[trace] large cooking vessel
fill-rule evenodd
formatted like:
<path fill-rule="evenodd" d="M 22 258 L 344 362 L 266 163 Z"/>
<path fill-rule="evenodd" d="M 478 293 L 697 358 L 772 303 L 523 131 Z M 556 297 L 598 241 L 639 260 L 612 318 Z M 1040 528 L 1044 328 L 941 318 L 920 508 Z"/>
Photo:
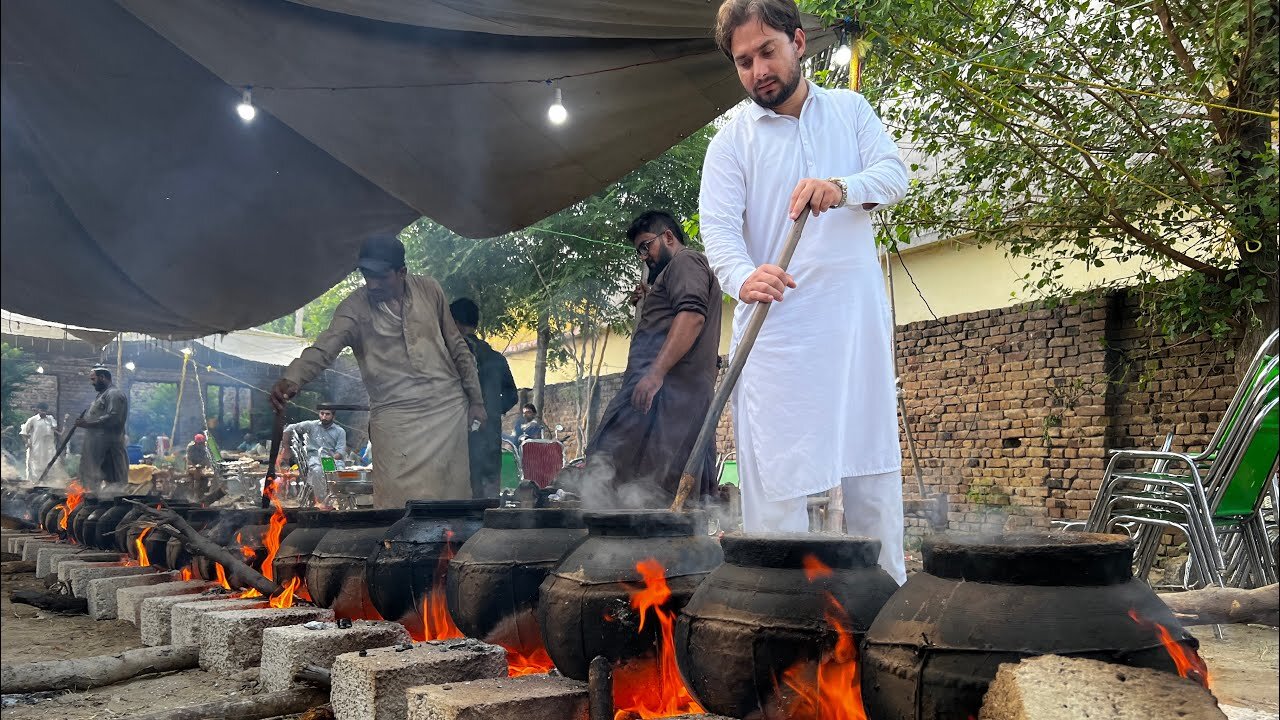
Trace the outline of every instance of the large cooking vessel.
<path fill-rule="evenodd" d="M 164 545 L 163 560 L 163 566 L 177 571 L 190 566 L 195 575 L 194 558 L 188 551 L 183 538 L 179 534 L 167 538 Z M 198 532 L 202 533 L 217 520 L 222 511 L 217 508 L 193 508 L 187 512 L 185 518 L 189 525 Z"/>
<path fill-rule="evenodd" d="M 659 624 L 654 616 L 645 618 L 640 632 L 642 616 L 631 608 L 630 596 L 645 580 L 636 566 L 643 561 L 654 560 L 661 566 L 672 595 L 662 608 L 672 613 L 684 606 L 705 576 L 722 563 L 723 555 L 719 544 L 707 534 L 706 517 L 700 513 L 676 513 L 664 511 L 585 512 L 588 537 L 576 545 L 541 585 L 537 614 L 546 651 L 562 675 L 586 681 L 590 660 L 601 655 L 617 663 L 650 655 L 654 650 Z"/>
<path fill-rule="evenodd" d="M 208 522 L 201 531 L 204 536 L 215 544 L 234 551 L 238 551 L 238 545 L 233 541 L 237 530 L 246 525 L 263 523 L 272 514 L 273 510 L 255 508 L 251 509 L 225 509 L 213 520 Z M 216 563 L 205 556 L 197 555 L 192 558 L 191 564 L 196 574 L 200 579 L 208 581 L 217 581 Z"/>
<path fill-rule="evenodd" d="M 686 685 L 707 711 L 738 718 L 785 717 L 787 685 L 779 681 L 790 670 L 804 677 L 812 676 L 822 658 L 831 654 L 839 637 L 832 620 L 857 643 L 898 586 L 877 563 L 881 542 L 866 538 L 793 533 L 779 534 L 725 535 L 721 540 L 726 561 L 709 574 L 681 611 L 675 630 L 676 657 Z"/>
<path fill-rule="evenodd" d="M 422 603 L 433 589 L 443 590 L 448 556 L 454 552 L 482 527 L 484 510 L 497 506 L 498 499 L 476 500 L 408 501 L 404 516 L 391 527 L 366 563 L 366 579 L 373 604 L 383 618 L 399 621 L 409 627 L 423 627 Z"/>
<path fill-rule="evenodd" d="M 396 509 L 351 511 L 352 520 L 343 527 L 330 528 L 324 533 L 311 552 L 306 563 L 306 583 L 313 602 L 322 607 L 332 609 L 338 617 L 354 619 L 381 619 L 371 600 L 366 582 L 366 564 L 392 525 L 403 516 L 403 511 Z"/>
<path fill-rule="evenodd" d="M 137 541 L 147 529 L 155 524 L 151 517 L 139 509 L 138 515 L 128 516 L 117 526 L 117 537 L 123 533 L 125 544 L 125 551 L 133 560 L 140 560 Z M 148 561 L 153 565 L 164 562 L 165 548 L 168 536 L 163 533 L 152 531 L 146 534 L 143 544 L 148 553 Z M 188 503 L 164 503 L 165 508 L 185 517 L 194 506 Z"/>
<path fill-rule="evenodd" d="M 964 720 L 977 716 L 987 689 L 1001 663 L 1017 663 L 1021 658 L 1052 653 L 1175 672 L 1175 665 L 1152 623 L 1163 625 L 1177 642 L 1194 653 L 1199 643 L 1185 631 L 1150 587 L 1132 576 L 1133 541 L 1120 535 L 1021 533 L 1001 536 L 951 536 L 927 539 L 923 547 L 924 571 L 913 575 L 885 606 L 868 631 L 862 658 L 862 693 L 868 716 L 882 720 Z"/>
<path fill-rule="evenodd" d="M 144 510 L 138 506 L 130 504 L 126 513 L 117 524 L 114 533 L 112 543 L 114 549 L 122 553 L 129 554 L 129 550 L 133 545 L 133 538 L 129 538 L 129 533 L 138 519 L 144 515 Z M 157 495 L 146 495 L 140 499 L 136 497 L 132 498 L 148 506 L 165 505 L 165 499 Z"/>
<path fill-rule="evenodd" d="M 66 532 L 69 539 L 78 545 L 85 545 L 84 533 L 85 521 L 92 512 L 100 507 L 101 501 L 95 496 L 91 496 L 86 494 L 80 503 L 68 516 Z"/>
<path fill-rule="evenodd" d="M 117 526 L 135 507 L 127 501 L 132 500 L 142 502 L 155 499 L 144 496 L 125 496 L 115 498 L 109 503 L 103 502 L 99 507 L 100 512 L 95 512 L 86 521 L 84 533 L 87 544 L 91 547 L 106 551 L 117 551 L 115 533 Z"/>
<path fill-rule="evenodd" d="M 40 527 L 48 533 L 59 533 L 58 518 L 55 509 L 57 505 L 65 502 L 66 498 L 65 492 L 61 490 L 54 490 L 49 492 L 37 510 L 36 515 Z"/>
<path fill-rule="evenodd" d="M 580 511 L 564 509 L 500 508 L 485 510 L 482 528 L 465 543 L 450 562 L 446 586 L 448 610 L 457 627 L 468 636 L 522 650 L 541 647 L 542 641 L 535 613 L 541 583 L 572 547 L 586 537 L 587 531 Z"/>
<path fill-rule="evenodd" d="M 296 521 L 298 526 L 285 537 L 275 557 L 272 565 L 275 580 L 283 586 L 296 576 L 305 582 L 308 567 L 316 548 L 332 529 L 358 529 L 372 526 L 387 527 L 402 515 L 399 511 L 329 511 L 307 510 L 299 512 Z"/>

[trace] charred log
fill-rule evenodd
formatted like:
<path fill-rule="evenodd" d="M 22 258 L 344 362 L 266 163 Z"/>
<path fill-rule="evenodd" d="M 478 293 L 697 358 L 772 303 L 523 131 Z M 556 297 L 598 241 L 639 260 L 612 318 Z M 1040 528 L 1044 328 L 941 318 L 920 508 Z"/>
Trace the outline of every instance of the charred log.
<path fill-rule="evenodd" d="M 87 600 L 55 592 L 19 590 L 10 593 L 10 600 L 14 603 L 30 605 L 39 609 L 62 614 L 87 614 Z"/>
<path fill-rule="evenodd" d="M 4 693 L 25 693 L 58 690 L 82 690 L 116 683 L 142 675 L 191 669 L 198 666 L 199 652 L 198 647 L 160 646 L 125 651 L 116 655 L 98 656 L 70 660 L 44 661 L 0 666 L 0 687 Z"/>
<path fill-rule="evenodd" d="M 1176 593 L 1163 593 L 1159 596 L 1183 625 L 1238 624 L 1259 624 L 1274 627 L 1280 626 L 1280 585 L 1274 584 L 1252 590 L 1213 587 Z"/>
<path fill-rule="evenodd" d="M 134 720 L 203 720 L 207 718 L 219 718 L 223 720 L 256 720 L 305 712 L 329 702 L 328 691 L 312 688 L 307 688 L 264 694 L 249 698 L 209 703 L 134 716 Z"/>
<path fill-rule="evenodd" d="M 304 682 L 323 687 L 329 687 L 332 682 L 330 670 L 314 665 L 307 664 L 295 672 L 294 679 L 301 682 Z"/>
<path fill-rule="evenodd" d="M 589 704 L 589 720 L 614 720 L 615 714 L 614 710 L 612 665 L 608 659 L 602 656 L 596 656 L 589 664 L 588 696 Z"/>
<path fill-rule="evenodd" d="M 0 564 L 0 575 L 9 575 L 27 573 L 34 573 L 36 568 L 36 561 L 24 561 L 20 560 L 7 561 Z"/>
<path fill-rule="evenodd" d="M 229 577 L 236 579 L 241 583 L 257 590 L 267 596 L 273 596 L 281 592 L 282 587 L 245 563 L 237 553 L 233 553 L 211 541 L 196 530 L 179 514 L 169 509 L 158 509 L 130 500 L 130 502 L 143 508 L 144 512 L 155 520 L 162 531 L 181 537 L 188 551 L 193 555 L 201 555 L 223 566 Z"/>

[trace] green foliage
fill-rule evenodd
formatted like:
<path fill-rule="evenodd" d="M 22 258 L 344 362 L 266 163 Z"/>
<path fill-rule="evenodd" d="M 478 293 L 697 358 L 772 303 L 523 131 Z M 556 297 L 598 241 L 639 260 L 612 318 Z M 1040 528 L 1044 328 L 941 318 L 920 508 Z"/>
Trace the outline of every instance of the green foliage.
<path fill-rule="evenodd" d="M 36 366 L 19 348 L 6 343 L 0 343 L 0 409 L 0 424 L 7 428 L 16 425 L 21 425 L 29 414 L 27 408 L 17 407 L 15 396 L 25 385 L 28 377 L 35 373 Z"/>
<path fill-rule="evenodd" d="M 138 442 L 144 437 L 168 436 L 172 432 L 175 413 L 177 406 L 177 383 L 135 383 L 131 396 L 131 401 L 127 431 L 132 442 Z M 177 439 L 172 441 L 177 447 Z M 145 448 L 149 453 L 153 448 Z"/>
<path fill-rule="evenodd" d="M 801 5 L 833 24 L 847 17 L 859 22 L 869 49 L 863 72 L 863 90 L 901 145 L 914 147 L 914 163 L 934 162 L 936 169 L 914 181 L 910 195 L 885 216 L 880 241 L 904 243 L 928 233 L 1002 245 L 1010 255 L 1031 261 L 1025 284 L 1045 296 L 1064 295 L 1064 269 L 1073 261 L 1093 268 L 1136 259 L 1144 268 L 1120 283 L 1144 288 L 1153 325 L 1170 334 L 1210 332 L 1219 338 L 1240 327 L 1274 323 L 1278 226 L 1275 142 L 1280 35 L 1275 2 L 1166 3 L 1156 2 L 1101 4 L 1080 0 L 990 0 L 978 3 L 936 3 L 931 0 L 807 0 Z M 825 79 L 830 85 L 847 83 L 847 71 L 834 70 Z"/>

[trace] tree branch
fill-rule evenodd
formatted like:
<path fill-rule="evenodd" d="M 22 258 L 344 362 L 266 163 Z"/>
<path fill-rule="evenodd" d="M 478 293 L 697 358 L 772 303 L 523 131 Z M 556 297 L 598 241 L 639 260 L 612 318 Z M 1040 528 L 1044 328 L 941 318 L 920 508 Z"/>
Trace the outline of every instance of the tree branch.
<path fill-rule="evenodd" d="M 1154 13 L 1158 19 L 1162 29 L 1180 66 L 1191 82 L 1196 82 L 1199 72 L 1193 59 L 1183 43 L 1173 23 L 1171 15 L 1167 6 L 1163 0 L 1152 0 L 1151 6 Z M 1207 108 L 1207 112 L 1221 139 L 1225 137 L 1227 131 L 1221 111 L 1215 108 Z M 1208 91 L 1205 82 L 1200 82 L 1194 91 L 1201 99 L 1207 102 L 1213 102 L 1214 98 Z"/>

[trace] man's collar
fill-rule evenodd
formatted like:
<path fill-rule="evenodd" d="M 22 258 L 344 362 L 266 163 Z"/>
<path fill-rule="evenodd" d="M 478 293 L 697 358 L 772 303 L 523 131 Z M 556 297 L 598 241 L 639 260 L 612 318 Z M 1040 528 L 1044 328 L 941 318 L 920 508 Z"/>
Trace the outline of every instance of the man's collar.
<path fill-rule="evenodd" d="M 782 117 L 773 110 L 765 108 L 752 100 L 749 106 L 747 112 L 753 121 L 758 120 L 764 117 Z M 803 81 L 808 85 L 808 93 L 802 108 L 802 112 L 810 106 L 818 96 L 826 93 L 827 91 L 807 78 Z"/>

